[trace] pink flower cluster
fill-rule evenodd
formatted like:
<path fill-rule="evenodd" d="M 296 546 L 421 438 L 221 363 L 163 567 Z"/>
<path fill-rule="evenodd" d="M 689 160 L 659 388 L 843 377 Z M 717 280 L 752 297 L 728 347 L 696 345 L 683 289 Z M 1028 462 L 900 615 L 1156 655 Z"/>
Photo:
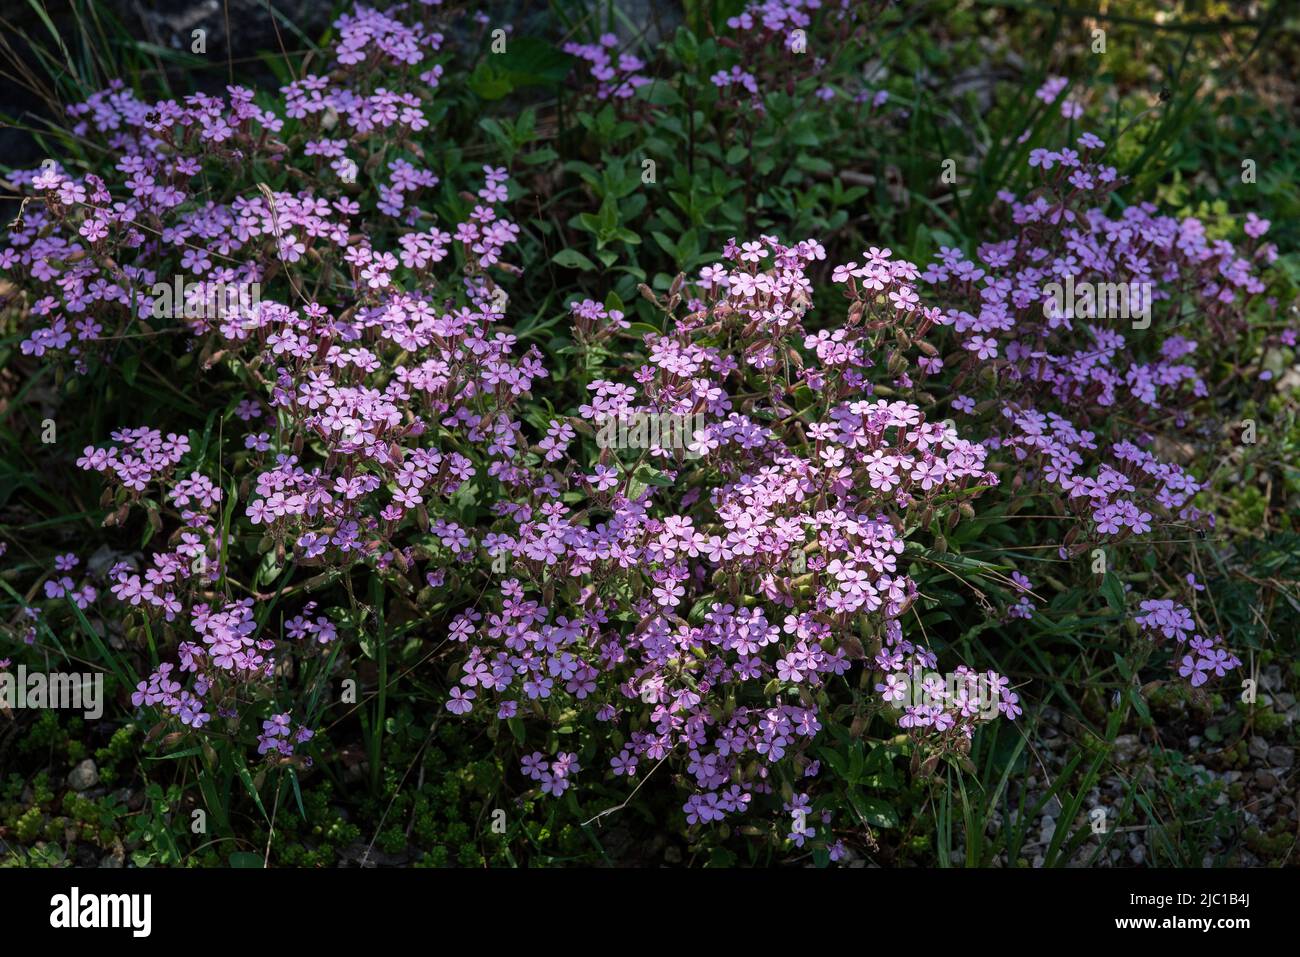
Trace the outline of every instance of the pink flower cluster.
<path fill-rule="evenodd" d="M 616 53 L 619 43 L 617 35 L 608 33 L 602 35 L 597 43 L 567 42 L 563 48 L 565 53 L 578 57 L 588 63 L 590 76 L 597 83 L 596 96 L 602 100 L 624 100 L 632 98 L 638 89 L 652 82 L 651 78 L 643 73 L 647 64 L 636 55 L 626 52 Z"/>
<path fill-rule="evenodd" d="M 521 766 L 525 776 L 537 782 L 544 793 L 554 797 L 560 797 L 571 785 L 574 777 L 581 769 L 576 754 L 560 751 L 549 762 L 542 753 L 536 751 L 522 759 Z"/>
<path fill-rule="evenodd" d="M 823 6 L 821 0 L 762 0 L 748 6 L 738 15 L 728 18 L 727 26 L 734 30 L 748 32 L 764 31 L 768 33 L 780 35 L 787 50 L 792 50 L 797 42 L 796 30 L 801 30 L 806 34 L 812 24 L 812 14 Z"/>
<path fill-rule="evenodd" d="M 937 510 L 939 497 L 967 501 L 998 481 L 985 465 L 986 451 L 908 402 L 871 397 L 870 370 L 885 338 L 905 330 L 918 341 L 940 316 L 918 302 L 915 267 L 881 250 L 869 251 L 870 274 L 849 292 L 849 319 L 813 335 L 802 324 L 812 304 L 808 267 L 826 255 L 816 241 L 787 246 L 766 237 L 725 247 L 722 264 L 706 268 L 669 334 L 645 336 L 646 362 L 630 370 L 633 384 L 593 378 L 576 420 L 552 421 L 534 450 L 513 452 L 511 468 L 496 470 L 515 493 L 493 507 L 503 524 L 482 538 L 490 558 L 508 568 L 494 602 L 480 601 L 457 616 L 450 633 L 469 649 L 447 710 L 463 716 L 488 703 L 500 719 L 542 708 L 577 708 L 618 726 L 626 743 L 608 761 L 614 776 L 633 777 L 648 761 L 681 760 L 696 789 L 685 807 L 688 819 L 715 820 L 747 806 L 753 794 L 771 791 L 771 767 L 799 757 L 821 729 L 819 701 L 854 668 L 904 675 L 935 666 L 936 657 L 904 633 L 903 615 L 918 596 L 903 559 L 911 516 Z M 703 423 L 680 448 L 650 443 L 629 461 L 608 446 L 584 454 L 572 444 L 606 418 L 638 415 L 700 416 Z M 954 746 L 986 718 L 960 696 L 935 708 L 905 712 L 904 726 Z M 580 304 L 583 338 L 601 343 L 621 333 L 621 318 Z M 1014 717 L 1018 698 L 1000 678 L 998 712 Z M 524 582 L 546 583 L 547 602 L 529 595 Z"/>
<path fill-rule="evenodd" d="M 1140 613 L 1134 616 L 1134 620 L 1144 632 L 1156 633 L 1160 639 L 1173 639 L 1180 645 L 1187 644 L 1191 652 L 1183 656 L 1179 664 L 1179 675 L 1187 679 L 1194 688 L 1207 682 L 1211 674 L 1222 678 L 1229 671 L 1240 667 L 1242 661 L 1224 647 L 1222 637 L 1218 635 L 1209 638 L 1199 635 L 1190 609 L 1170 599 L 1154 599 L 1141 601 Z"/>
<path fill-rule="evenodd" d="M 975 258 L 945 247 L 922 276 L 946 303 L 939 322 L 950 326 L 963 350 L 955 381 L 990 390 L 985 407 L 962 394 L 953 401 L 954 411 L 977 416 L 984 407 L 999 414 L 983 444 L 1015 460 L 1019 481 L 1046 494 L 1062 516 L 1076 520 L 1058 554 L 1063 561 L 1134 536 L 1213 526 L 1213 519 L 1191 503 L 1203 485 L 1180 464 L 1161 457 L 1157 435 L 1170 421 L 1177 430 L 1192 425 L 1188 408 L 1208 390 L 1195 363 L 1200 343 L 1184 335 L 1189 313 L 1211 339 L 1234 336 L 1242 329 L 1245 304 L 1265 290 L 1251 261 L 1271 262 L 1278 253 L 1269 245 L 1242 252 L 1226 241 L 1210 241 L 1200 220 L 1161 216 L 1151 204 L 1128 205 L 1112 217 L 1104 211 L 1106 195 L 1119 184 L 1116 170 L 1097 159 L 1106 145 L 1092 133 L 1083 133 L 1075 149 L 1033 150 L 1029 162 L 1043 171 L 1044 185 L 1023 201 L 1004 193 L 1016 237 L 980 245 Z M 1256 219 L 1247 224 L 1252 241 L 1263 235 L 1268 223 Z M 1212 656 L 1218 670 L 1237 666 L 1227 653 Z M 1197 685 L 1204 681 L 1204 656 L 1192 667 Z M 1117 414 L 1134 424 L 1126 431 L 1116 429 Z M 1050 102 L 1062 84 L 1039 91 Z"/>
<path fill-rule="evenodd" d="M 132 428 L 111 432 L 112 439 L 118 444 L 100 448 L 88 446 L 76 463 L 80 468 L 110 475 L 125 488 L 137 493 L 143 491 L 149 483 L 167 477 L 190 450 L 188 437 L 169 433 L 165 438 L 158 430 L 147 427 Z M 219 499 L 219 489 L 214 496 Z"/>

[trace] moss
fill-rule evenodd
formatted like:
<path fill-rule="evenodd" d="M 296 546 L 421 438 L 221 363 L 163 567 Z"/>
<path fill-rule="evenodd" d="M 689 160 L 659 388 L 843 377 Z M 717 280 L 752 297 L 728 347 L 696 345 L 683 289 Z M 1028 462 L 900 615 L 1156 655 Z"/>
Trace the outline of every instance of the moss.
<path fill-rule="evenodd" d="M 1228 514 L 1231 525 L 1238 528 L 1258 528 L 1262 526 L 1268 509 L 1268 503 L 1263 494 L 1256 486 L 1242 483 L 1238 488 L 1229 505 Z"/>
<path fill-rule="evenodd" d="M 32 781 L 35 805 L 41 806 L 50 804 L 54 798 L 54 792 L 50 785 L 48 771 L 40 771 Z"/>
<path fill-rule="evenodd" d="M 1263 834 L 1258 827 L 1252 826 L 1243 834 L 1248 848 L 1258 856 L 1270 862 L 1278 861 L 1288 852 L 1294 841 L 1294 834 L 1288 831 L 1267 835 Z"/>
<path fill-rule="evenodd" d="M 1286 726 L 1285 715 L 1266 708 L 1260 708 L 1255 711 L 1254 722 L 1256 730 L 1262 735 L 1271 736 L 1283 730 Z"/>
<path fill-rule="evenodd" d="M 470 844 L 463 844 L 457 855 L 457 861 L 460 867 L 465 867 L 482 868 L 487 863 L 482 855 L 476 847 Z"/>
<path fill-rule="evenodd" d="M 381 850 L 388 854 L 397 854 L 407 847 L 407 838 L 402 828 L 395 824 L 382 831 L 377 839 L 377 843 Z"/>
<path fill-rule="evenodd" d="M 421 862 L 421 866 L 436 867 L 440 868 L 448 866 L 448 854 L 445 846 L 439 845 L 431 849 Z"/>
<path fill-rule="evenodd" d="M 29 843 L 33 841 L 41 834 L 44 817 L 39 807 L 32 806 L 15 821 L 14 827 L 15 835 L 20 842 Z"/>

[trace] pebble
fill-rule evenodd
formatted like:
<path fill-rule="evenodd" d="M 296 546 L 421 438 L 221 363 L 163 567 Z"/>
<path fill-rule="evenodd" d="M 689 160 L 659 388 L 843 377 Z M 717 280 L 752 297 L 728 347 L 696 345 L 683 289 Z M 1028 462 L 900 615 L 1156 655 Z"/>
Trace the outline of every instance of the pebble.
<path fill-rule="evenodd" d="M 1249 743 L 1248 750 L 1250 756 L 1259 759 L 1265 758 L 1268 752 L 1269 746 L 1266 740 L 1259 736 L 1254 736 Z"/>
<path fill-rule="evenodd" d="M 1136 735 L 1127 734 L 1116 737 L 1113 745 L 1115 758 L 1119 763 L 1130 763 L 1136 755 L 1138 748 L 1138 740 Z"/>
<path fill-rule="evenodd" d="M 1271 692 L 1277 692 L 1282 690 L 1283 686 L 1283 681 L 1280 666 L 1274 664 L 1269 666 L 1263 670 L 1261 677 L 1261 685 L 1267 690 Z"/>
<path fill-rule="evenodd" d="M 68 786 L 76 791 L 86 791 L 98 784 L 99 777 L 96 765 L 92 759 L 85 759 L 73 768 L 67 779 Z"/>
<path fill-rule="evenodd" d="M 1293 766 L 1295 758 L 1294 749 L 1284 746 L 1278 745 L 1269 748 L 1266 755 L 1268 763 L 1271 767 L 1278 768 L 1289 768 Z"/>

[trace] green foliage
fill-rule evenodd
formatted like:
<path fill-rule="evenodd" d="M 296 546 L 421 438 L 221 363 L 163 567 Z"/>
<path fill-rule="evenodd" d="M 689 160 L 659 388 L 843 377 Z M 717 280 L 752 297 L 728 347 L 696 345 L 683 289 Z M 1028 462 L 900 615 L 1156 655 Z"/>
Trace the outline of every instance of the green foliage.
<path fill-rule="evenodd" d="M 696 274 L 732 236 L 822 237 L 844 249 L 886 243 L 919 262 L 945 244 L 970 248 L 983 234 L 1001 191 L 1025 192 L 1029 151 L 1059 145 L 1079 127 L 1033 95 L 1047 75 L 1069 75 L 1128 182 L 1120 201 L 1154 200 L 1205 220 L 1211 237 L 1237 237 L 1247 209 L 1274 220 L 1278 246 L 1295 251 L 1300 232 L 1294 87 L 1273 90 L 1256 58 L 1295 55 L 1295 32 L 1272 3 L 1227 42 L 1207 30 L 1156 27 L 1152 2 L 1108 18 L 1108 55 L 1089 55 L 1077 15 L 1055 5 L 1016 2 L 911 4 L 880 11 L 869 32 L 838 41 L 824 68 L 763 85 L 761 110 L 740 108 L 709 78 L 748 61 L 723 36 L 738 3 L 688 2 L 676 30 L 646 51 L 657 80 L 629 101 L 604 102 L 573 86 L 583 67 L 547 39 L 515 36 L 504 55 L 448 62 L 437 153 L 420 157 L 441 179 L 438 214 L 451 222 L 469 207 L 460 190 L 486 162 L 511 170 L 511 204 L 530 211 L 519 244 L 529 272 L 509 289 L 521 316 L 513 332 L 547 351 L 557 405 L 583 394 L 609 357 L 573 346 L 564 304 L 589 295 L 628 312 L 635 332 L 657 329 L 659 314 L 641 292 L 668 293 L 681 273 Z M 18 716 L 22 732 L 0 746 L 8 774 L 0 788 L 5 863 L 60 865 L 73 844 L 126 854 L 136 866 L 332 866 L 389 860 L 429 867 L 683 862 L 712 867 L 806 861 L 785 834 L 755 826 L 690 828 L 669 784 L 649 776 L 633 802 L 597 774 L 581 795 L 546 801 L 512 770 L 530 749 L 563 744 L 590 768 L 595 750 L 581 728 L 563 724 L 545 741 L 521 719 L 479 736 L 443 719 L 450 658 L 421 645 L 468 598 L 462 582 L 399 595 L 382 576 L 318 579 L 255 541 L 232 539 L 228 547 L 259 570 L 242 588 L 275 597 L 259 624 L 276 627 L 281 596 L 334 594 L 362 651 L 354 660 L 304 655 L 296 715 L 324 730 L 312 744 L 313 765 L 250 765 L 240 747 L 169 740 L 130 720 L 102 728 L 54 711 Z M 833 789 L 813 807 L 888 863 L 978 866 L 1024 864 L 1032 824 L 1053 800 L 1061 823 L 1042 853 L 1047 866 L 1098 860 L 1111 843 L 1090 840 L 1087 794 L 1108 773 L 1116 738 L 1153 727 L 1152 709 L 1205 709 L 1227 762 L 1243 733 L 1285 734 L 1281 710 L 1162 698 L 1136 682 L 1148 645 L 1123 631 L 1125 583 L 1164 575 L 1156 554 L 1129 558 L 1094 580 L 1068 574 L 1051 552 L 1017 555 L 1019 522 L 1061 523 L 1028 494 L 1013 509 L 984 511 L 950 529 L 934 525 L 906 559 L 923 595 L 914 612 L 937 651 L 1037 683 L 1035 710 L 1057 709 L 1070 719 L 1080 750 L 1031 790 L 1038 713 L 1012 728 L 981 733 L 967 752 L 922 753 L 896 734 L 896 718 L 866 685 L 835 711 L 818 759 Z M 124 349 L 120 368 L 62 382 L 42 372 L 0 401 L 0 535 L 39 531 L 46 551 L 8 554 L 0 582 L 6 620 L 27 600 L 15 587 L 46 575 L 58 550 L 113 541 L 97 523 L 95 480 L 69 469 L 49 482 L 32 451 L 41 409 L 58 388 L 79 411 L 59 446 L 77 450 L 121 423 L 122 408 L 190 435 L 196 469 L 230 457 L 235 382 L 200 396 L 192 354 L 162 366 L 146 350 Z M 1233 536 L 1231 549 L 1196 546 L 1213 609 L 1234 646 L 1264 663 L 1293 654 L 1300 629 L 1300 388 L 1254 391 L 1246 399 L 1265 441 L 1245 449 L 1226 439 L 1203 500 Z M 169 93 L 155 57 L 198 71 L 214 65 L 139 41 L 98 4 L 78 0 L 69 30 L 48 21 L 31 40 L 54 102 L 80 100 L 118 75 L 135 88 Z M 1232 825 L 1219 793 L 1179 750 L 1159 748 L 1147 782 L 1126 781 L 1120 823 L 1150 828 L 1152 863 L 1195 867 Z M 176 637 L 132 616 L 110 636 L 70 603 L 39 622 L 40 650 L 56 661 L 88 660 L 107 674 L 106 695 L 122 699 Z M 1296 365 L 1297 351 L 1276 341 L 1277 317 L 1263 315 L 1238 355 L 1222 357 L 1221 392 L 1238 397 L 1244 368 L 1279 378 Z M 987 596 L 1009 596 L 1007 554 L 1042 567 L 1044 615 L 1005 629 L 989 614 Z M 550 13 L 568 36 L 620 28 L 618 4 L 557 3 Z M 98 161 L 77 138 L 51 124 L 33 132 L 42 150 L 81 170 Z M 1300 291 L 1300 256 L 1288 251 L 1272 267 L 1270 293 L 1285 305 Z M 89 756 L 97 763 L 99 792 L 77 793 L 64 786 L 68 770 Z M 355 674 L 363 690 L 355 709 L 329 705 L 324 688 Z M 1282 852 L 1282 835 L 1255 830 L 1241 839 L 1271 860 Z M 0 368 L 16 360 L 19 336 L 6 317 L 0 327 Z M 282 83 L 304 66 L 269 55 L 266 65 Z M 1178 18 L 1193 26 L 1226 5 L 1214 4 Z M 480 506 L 471 483 L 459 505 L 470 518 Z M 1258 159 L 1258 182 L 1242 182 L 1241 161 Z M 777 780 L 774 801 L 788 799 L 800 782 Z M 647 466 L 635 476 L 645 485 L 668 481 Z M 143 545 L 155 532 L 147 523 L 129 530 Z M 939 175 L 949 158 L 959 171 L 954 184 Z"/>

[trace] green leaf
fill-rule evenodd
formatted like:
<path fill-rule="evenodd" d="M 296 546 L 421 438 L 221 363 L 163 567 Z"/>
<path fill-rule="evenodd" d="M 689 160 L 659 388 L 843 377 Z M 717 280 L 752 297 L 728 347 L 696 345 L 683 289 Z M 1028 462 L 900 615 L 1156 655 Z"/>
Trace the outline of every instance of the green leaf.
<path fill-rule="evenodd" d="M 563 82 L 577 59 L 559 50 L 540 38 L 522 36 L 508 38 L 505 53 L 497 55 L 503 62 L 504 71 L 509 74 L 515 87 L 555 85 Z"/>
<path fill-rule="evenodd" d="M 662 472 L 647 464 L 643 464 L 634 471 L 634 477 L 643 484 L 661 487 L 667 487 L 674 484 L 674 480 Z"/>
<path fill-rule="evenodd" d="M 134 386 L 142 359 L 140 354 L 136 353 L 129 356 L 124 360 L 121 366 L 121 373 L 124 380 L 129 386 Z"/>
<path fill-rule="evenodd" d="M 521 157 L 522 162 L 526 165 L 531 166 L 539 165 L 545 163 L 553 163 L 559 158 L 559 154 L 553 149 L 549 147 L 544 147 L 527 154 Z"/>
<path fill-rule="evenodd" d="M 883 828 L 891 828 L 899 826 L 897 812 L 888 804 L 878 799 L 861 796 L 856 791 L 849 789 L 848 794 L 851 804 L 860 817 L 868 824 Z"/>
<path fill-rule="evenodd" d="M 471 75 L 468 81 L 469 89 L 484 100 L 498 100 L 503 98 L 515 89 L 515 84 L 511 75 L 496 68 L 490 60 L 483 60 Z"/>
<path fill-rule="evenodd" d="M 238 776 L 266 821 L 269 823 L 271 819 L 264 806 L 253 779 L 242 755 L 236 758 Z"/>
<path fill-rule="evenodd" d="M 1111 610 L 1121 615 L 1125 609 L 1125 592 L 1120 578 L 1113 572 L 1108 572 L 1104 575 L 1101 587 L 1101 592 Z"/>
<path fill-rule="evenodd" d="M 89 622 L 84 614 L 71 598 L 67 598 L 68 604 L 81 627 L 90 639 L 100 657 L 109 667 L 124 687 L 133 687 L 139 682 L 134 669 L 124 661 L 119 661 L 118 657 L 111 653 Z"/>
<path fill-rule="evenodd" d="M 676 260 L 678 257 L 677 245 L 664 233 L 656 230 L 652 232 L 652 236 L 660 247 L 670 256 Z"/>
<path fill-rule="evenodd" d="M 564 249 L 554 255 L 552 261 L 563 268 L 579 269 L 585 271 L 590 271 L 596 268 L 595 264 L 583 254 L 573 249 Z"/>

